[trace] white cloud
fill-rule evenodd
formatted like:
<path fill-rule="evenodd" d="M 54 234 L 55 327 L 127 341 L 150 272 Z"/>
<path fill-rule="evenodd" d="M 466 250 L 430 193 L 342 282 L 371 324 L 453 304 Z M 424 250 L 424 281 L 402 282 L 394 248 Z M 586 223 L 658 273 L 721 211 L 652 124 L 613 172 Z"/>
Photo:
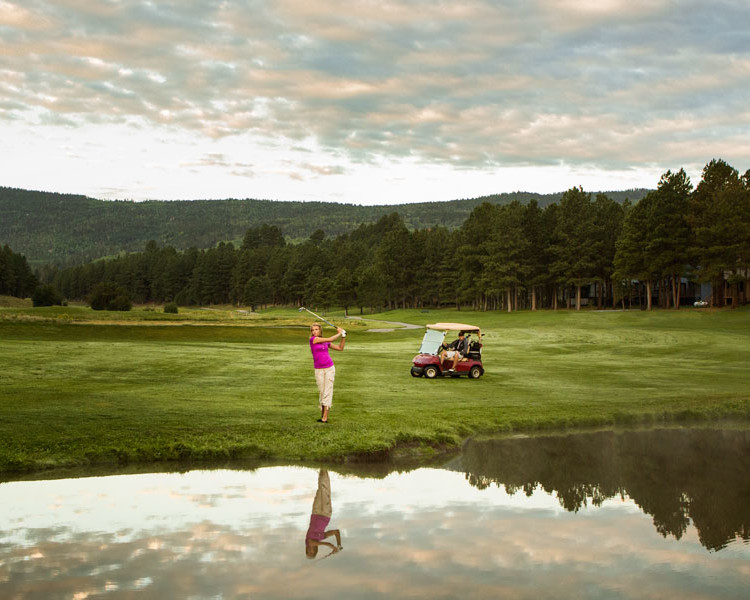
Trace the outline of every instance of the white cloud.
<path fill-rule="evenodd" d="M 238 172 L 274 197 L 343 194 L 330 186 L 333 177 L 310 178 L 312 170 L 301 167 L 293 177 L 313 186 L 294 190 L 275 178 L 289 163 L 336 166 L 336 174 L 354 173 L 353 165 L 370 165 L 369 177 L 383 179 L 379 165 L 423 165 L 413 175 L 421 180 L 430 164 L 444 170 L 443 180 L 471 168 L 477 180 L 518 167 L 562 165 L 554 181 L 565 179 L 565 169 L 587 170 L 586 181 L 566 181 L 561 190 L 613 172 L 630 175 L 631 186 L 655 186 L 645 178 L 655 169 L 703 163 L 719 155 L 744 171 L 750 159 L 745 139 L 750 132 L 750 117 L 746 109 L 750 55 L 744 25 L 750 15 L 747 3 L 725 0 L 706 6 L 694 0 L 505 1 L 415 2 L 260 0 L 185 3 L 130 0 L 91 3 L 80 0 L 12 2 L 0 0 L 0 121 L 29 126 L 40 139 L 64 126 L 79 146 L 102 136 L 101 127 L 135 123 L 140 145 L 154 146 L 154 135 L 183 140 L 202 147 L 201 155 L 243 147 L 242 153 L 263 156 L 269 146 L 281 150 L 266 170 L 238 156 L 230 159 L 212 183 L 216 191 L 230 188 Z M 162 176 L 149 187 L 176 190 L 180 173 L 167 165 L 179 150 L 163 145 Z M 304 141 L 317 154 L 316 161 L 304 161 L 281 151 Z M 97 195 L 99 187 L 83 181 L 78 191 Z M 519 187 L 541 192 L 538 176 Z M 59 173 L 49 173 L 47 188 L 55 188 Z M 234 163 L 251 163 L 254 168 L 238 170 Z M 112 138 L 113 143 L 132 145 L 135 141 Z M 132 188 L 131 196 L 144 197 L 143 189 Z M 15 161 L 39 159 L 17 153 Z M 15 185 L 34 186 L 21 179 Z"/>

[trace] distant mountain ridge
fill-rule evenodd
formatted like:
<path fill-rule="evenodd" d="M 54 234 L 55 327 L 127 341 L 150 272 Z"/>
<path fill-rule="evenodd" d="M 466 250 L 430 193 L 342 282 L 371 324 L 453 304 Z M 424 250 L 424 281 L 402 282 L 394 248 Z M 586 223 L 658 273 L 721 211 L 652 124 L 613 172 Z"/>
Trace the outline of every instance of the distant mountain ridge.
<path fill-rule="evenodd" d="M 418 229 L 440 225 L 452 229 L 460 226 L 474 208 L 482 203 L 505 204 L 516 200 L 525 203 L 535 199 L 541 207 L 558 201 L 563 193 L 547 194 L 517 192 L 449 201 L 394 205 L 364 206 L 326 202 L 275 201 L 250 199 L 147 201 L 141 202 L 100 200 L 81 195 L 65 194 L 0 187 L 0 245 L 9 245 L 13 251 L 25 255 L 31 265 L 51 264 L 73 265 L 124 252 L 141 251 L 149 239 L 182 250 L 190 247 L 209 248 L 221 241 L 241 240 L 248 228 L 266 224 L 278 226 L 289 240 L 303 240 L 320 228 L 330 237 L 344 234 L 364 223 L 372 223 L 391 212 L 398 212 L 410 228 Z M 624 191 L 600 192 L 619 202 L 639 200 L 648 193 L 648 189 L 633 189 Z"/>

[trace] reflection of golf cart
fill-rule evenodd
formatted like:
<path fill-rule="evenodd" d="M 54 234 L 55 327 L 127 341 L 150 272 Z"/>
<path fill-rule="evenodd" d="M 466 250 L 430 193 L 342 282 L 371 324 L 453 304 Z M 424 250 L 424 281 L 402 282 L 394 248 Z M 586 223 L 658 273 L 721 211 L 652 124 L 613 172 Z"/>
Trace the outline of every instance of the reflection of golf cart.
<path fill-rule="evenodd" d="M 418 355 L 414 357 L 411 372 L 412 376 L 417 377 L 423 376 L 430 379 L 446 374 L 454 377 L 464 375 L 470 378 L 479 378 L 484 372 L 481 357 L 481 332 L 479 328 L 471 325 L 456 323 L 437 323 L 426 325 L 426 329 Z M 449 331 L 454 332 L 457 337 L 460 331 L 465 332 L 468 348 L 466 356 L 459 360 L 454 371 L 449 371 L 453 363 L 452 359 L 441 360 L 440 355 L 444 347 L 445 337 Z"/>

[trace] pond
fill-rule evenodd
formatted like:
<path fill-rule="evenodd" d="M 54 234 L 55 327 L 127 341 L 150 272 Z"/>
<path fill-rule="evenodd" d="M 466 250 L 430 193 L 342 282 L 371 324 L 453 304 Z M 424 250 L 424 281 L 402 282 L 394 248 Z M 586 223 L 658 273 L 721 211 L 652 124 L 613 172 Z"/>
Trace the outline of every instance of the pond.
<path fill-rule="evenodd" d="M 583 433 L 469 441 L 461 454 L 440 466 L 366 477 L 341 467 L 322 469 L 288 466 L 121 475 L 38 481 L 10 481 L 0 484 L 0 599 L 47 598 L 416 598 L 747 598 L 750 578 L 750 432 L 737 428 L 707 428 Z M 316 496 L 316 514 L 325 514 L 327 487 L 331 498 L 330 522 L 324 529 L 340 531 L 341 551 L 334 534 L 322 541 L 314 558 L 307 557 L 305 541 Z"/>

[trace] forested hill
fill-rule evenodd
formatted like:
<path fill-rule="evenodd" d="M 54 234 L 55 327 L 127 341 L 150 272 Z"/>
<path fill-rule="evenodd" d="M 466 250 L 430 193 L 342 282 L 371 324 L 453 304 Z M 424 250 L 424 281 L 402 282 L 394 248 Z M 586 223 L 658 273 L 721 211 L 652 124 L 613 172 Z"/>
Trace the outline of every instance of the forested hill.
<path fill-rule="evenodd" d="M 61 265 L 79 264 L 125 251 L 141 251 L 149 239 L 182 250 L 190 247 L 209 248 L 221 241 L 240 241 L 248 228 L 266 224 L 278 226 L 290 241 L 305 239 L 320 228 L 329 236 L 336 236 L 352 230 L 362 223 L 373 223 L 386 214 L 398 211 L 409 228 L 419 229 L 440 225 L 453 229 L 460 226 L 475 207 L 484 202 L 503 205 L 517 199 L 523 203 L 535 199 L 541 207 L 558 201 L 563 194 L 539 194 L 519 192 L 450 201 L 382 206 L 372 206 L 319 202 L 297 202 L 245 199 L 140 202 L 99 200 L 80 195 L 61 194 L 0 187 L 0 243 L 25 256 L 32 265 L 53 263 Z M 637 202 L 649 190 L 635 189 L 604 194 L 620 203 L 627 198 Z"/>

